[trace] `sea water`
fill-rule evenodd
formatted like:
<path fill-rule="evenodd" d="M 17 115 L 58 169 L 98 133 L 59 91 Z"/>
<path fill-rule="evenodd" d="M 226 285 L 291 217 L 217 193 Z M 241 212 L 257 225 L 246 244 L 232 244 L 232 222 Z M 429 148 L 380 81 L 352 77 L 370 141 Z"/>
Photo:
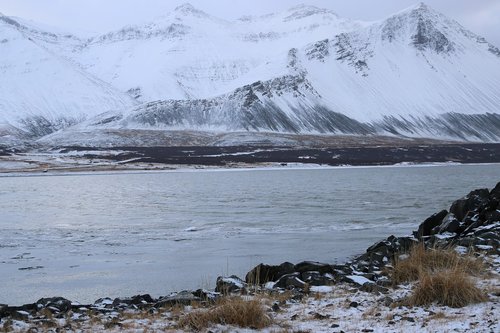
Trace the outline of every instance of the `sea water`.
<path fill-rule="evenodd" d="M 235 274 L 244 278 L 245 273 L 258 263 L 277 264 L 287 261 L 295 263 L 306 260 L 336 263 L 363 252 L 372 243 L 393 234 L 397 236 L 409 235 L 425 218 L 438 211 L 449 208 L 451 202 L 476 188 L 493 187 L 500 179 L 500 165 L 442 165 L 438 166 L 342 168 L 192 171 L 149 173 L 76 174 L 53 176 L 0 177 L 0 303 L 15 305 L 32 302 L 42 297 L 61 296 L 84 303 L 92 302 L 100 297 L 124 297 L 148 292 L 156 297 L 184 289 L 213 288 L 217 276 Z"/>

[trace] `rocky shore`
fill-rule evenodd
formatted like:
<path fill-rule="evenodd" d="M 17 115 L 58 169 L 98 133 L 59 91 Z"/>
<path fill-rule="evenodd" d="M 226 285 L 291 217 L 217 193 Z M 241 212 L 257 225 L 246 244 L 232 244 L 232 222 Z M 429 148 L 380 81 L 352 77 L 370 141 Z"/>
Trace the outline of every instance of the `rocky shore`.
<path fill-rule="evenodd" d="M 177 324 L 180 311 L 192 311 L 194 307 L 208 307 L 223 298 L 235 295 L 250 297 L 264 293 L 273 300 L 268 304 L 269 316 L 280 320 L 271 331 L 284 331 L 289 327 L 298 332 L 317 331 L 318 326 L 326 332 L 340 332 L 343 325 L 358 330 L 360 326 L 347 326 L 343 321 L 354 315 L 361 316 L 361 310 L 371 325 L 385 320 L 385 331 L 404 329 L 417 331 L 426 325 L 426 320 L 422 325 L 423 311 L 427 317 L 439 310 L 430 307 L 413 310 L 401 306 L 397 307 L 398 299 L 411 291 L 412 285 L 398 286 L 388 272 L 397 260 L 418 244 L 431 248 L 446 248 L 483 258 L 490 270 L 487 280 L 489 301 L 486 308 L 473 308 L 474 313 L 452 318 L 461 318 L 457 331 L 493 332 L 500 328 L 497 321 L 500 313 L 500 284 L 499 280 L 500 266 L 500 182 L 492 190 L 477 189 L 453 203 L 449 209 L 434 214 L 421 223 L 411 236 L 401 237 L 391 236 L 372 245 L 364 252 L 341 266 L 309 261 L 295 264 L 288 262 L 277 265 L 259 264 L 248 272 L 244 278 L 235 276 L 217 277 L 215 290 L 184 291 L 157 298 L 146 295 L 111 299 L 103 297 L 92 304 L 80 304 L 60 297 L 44 298 L 34 303 L 18 306 L 0 305 L 0 331 L 55 332 L 125 330 L 140 327 L 155 330 L 183 331 Z M 308 309 L 307 319 L 320 324 L 308 323 L 298 325 L 302 313 L 294 312 L 299 305 Z M 325 308 L 342 305 L 346 310 L 335 316 L 325 314 Z M 324 301 L 337 292 L 336 300 Z M 224 332 L 224 326 L 210 330 Z M 385 307 L 385 310 L 375 310 L 375 305 Z M 373 332 L 373 328 L 367 327 L 364 332 Z M 399 322 L 411 327 L 394 325 Z M 392 313 L 392 319 L 386 319 Z"/>

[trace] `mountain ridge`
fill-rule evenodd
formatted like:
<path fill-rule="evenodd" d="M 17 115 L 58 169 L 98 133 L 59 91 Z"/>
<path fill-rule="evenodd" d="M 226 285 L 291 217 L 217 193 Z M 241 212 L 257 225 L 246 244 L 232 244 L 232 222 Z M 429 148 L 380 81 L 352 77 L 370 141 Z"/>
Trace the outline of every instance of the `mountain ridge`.
<path fill-rule="evenodd" d="M 69 128 L 54 136 L 62 140 L 73 131 L 89 131 L 110 128 L 123 131 L 141 129 L 269 132 L 307 134 L 388 135 L 476 141 L 500 141 L 500 98 L 496 92 L 500 90 L 500 50 L 482 38 L 421 2 L 378 21 L 362 22 L 341 18 L 333 11 L 306 5 L 299 5 L 281 13 L 230 21 L 220 20 L 186 3 L 145 25 L 132 26 L 81 41 L 76 37 L 40 39 L 33 42 L 68 62 L 73 71 L 95 78 L 117 91 L 112 93 L 99 84 L 101 92 L 93 91 L 96 96 L 111 94 L 119 104 L 93 108 L 101 111 L 83 115 L 77 126 Z M 63 120 L 61 125 L 46 124 L 30 130 L 33 137 L 46 135 L 67 125 Z M 58 114 L 65 119 L 64 110 Z M 48 123 L 60 121 L 55 117 Z"/>

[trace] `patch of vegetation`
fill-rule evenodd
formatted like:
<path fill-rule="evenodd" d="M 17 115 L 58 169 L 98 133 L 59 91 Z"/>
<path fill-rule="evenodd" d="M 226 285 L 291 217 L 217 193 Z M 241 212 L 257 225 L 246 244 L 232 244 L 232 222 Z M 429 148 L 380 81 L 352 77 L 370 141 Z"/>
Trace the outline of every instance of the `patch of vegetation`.
<path fill-rule="evenodd" d="M 417 281 L 412 294 L 403 303 L 409 306 L 421 306 L 431 304 L 435 302 L 442 305 L 453 307 L 461 307 L 471 304 L 486 301 L 487 297 L 483 291 L 476 287 L 471 277 L 480 275 L 484 273 L 486 269 L 484 262 L 480 259 L 475 257 L 471 254 L 461 255 L 452 249 L 426 248 L 422 243 L 412 248 L 407 258 L 395 262 L 392 272 L 392 278 L 395 283 Z"/>
<path fill-rule="evenodd" d="M 239 297 L 227 297 L 220 300 L 213 308 L 194 311 L 186 315 L 180 319 L 178 325 L 182 328 L 189 328 L 198 331 L 217 324 L 226 325 L 232 325 L 244 328 L 261 329 L 269 326 L 272 322 L 271 318 L 267 315 L 259 299 L 246 300 Z"/>
<path fill-rule="evenodd" d="M 457 266 L 456 268 L 433 273 L 423 272 L 420 276 L 417 284 L 412 294 L 407 300 L 408 305 L 413 306 L 419 306 L 432 304 L 433 302 L 452 307 L 462 307 L 471 304 L 487 301 L 487 296 L 478 288 L 473 283 L 469 275 Z"/>
<path fill-rule="evenodd" d="M 465 255 L 461 255 L 452 249 L 430 248 L 426 248 L 422 243 L 412 248 L 407 258 L 400 260 L 396 260 L 391 274 L 393 282 L 397 284 L 405 282 L 417 281 L 423 273 L 430 273 L 453 269 L 459 266 L 463 272 L 475 276 L 482 274 L 486 269 L 485 265 L 481 259 L 475 257 L 471 254 Z"/>

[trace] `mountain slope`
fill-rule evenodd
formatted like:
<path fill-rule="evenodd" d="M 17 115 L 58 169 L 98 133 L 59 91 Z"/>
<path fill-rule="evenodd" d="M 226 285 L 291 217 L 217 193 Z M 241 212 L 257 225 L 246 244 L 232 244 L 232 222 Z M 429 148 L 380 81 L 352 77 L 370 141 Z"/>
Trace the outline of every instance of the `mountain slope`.
<path fill-rule="evenodd" d="M 478 141 L 500 141 L 500 131 L 500 53 L 494 46 L 423 4 L 419 4 L 381 21 L 368 24 L 351 31 L 334 34 L 328 38 L 291 49 L 266 66 L 273 69 L 271 78 L 256 81 L 215 97 L 192 99 L 172 99 L 144 104 L 136 108 L 103 115 L 89 121 L 72 130 L 109 129 L 151 129 L 233 131 L 257 131 L 305 134 L 310 133 L 352 134 L 359 135 L 376 134 Z"/>
<path fill-rule="evenodd" d="M 71 124 L 76 123 L 89 116 L 95 115 L 111 109 L 121 109 L 130 107 L 134 104 L 129 97 L 119 92 L 108 84 L 90 75 L 71 63 L 44 47 L 42 43 L 58 43 L 57 35 L 31 29 L 8 17 L 0 16 L 0 125 L 4 130 L 13 126 L 22 129 L 27 136 L 39 137 Z"/>
<path fill-rule="evenodd" d="M 260 80 L 267 80 L 281 74 L 282 68 L 275 61 L 295 45 L 314 41 L 330 34 L 351 30 L 357 27 L 356 23 L 340 18 L 334 13 L 313 7 L 303 6 L 295 7 L 284 13 L 261 17 L 246 17 L 232 23 L 209 15 L 187 4 L 142 26 L 131 26 L 90 39 L 86 44 L 66 56 L 81 64 L 89 72 L 124 91 L 128 91 L 139 100 L 146 101 L 169 98 L 176 99 L 189 99 L 206 98 L 229 92 L 244 85 Z"/>
<path fill-rule="evenodd" d="M 245 17 L 233 22 L 222 20 L 186 4 L 144 25 L 127 27 L 107 34 L 86 39 L 54 33 L 44 33 L 34 27 L 3 22 L 18 42 L 5 61 L 11 74 L 28 67 L 28 73 L 11 75 L 22 93 L 22 99 L 12 90 L 4 94 L 12 102 L 10 110 L 20 109 L 34 120 L 40 115 L 43 121 L 19 122 L 26 127 L 42 128 L 41 135 L 87 116 L 86 120 L 41 141 L 55 143 L 74 142 L 73 138 L 94 137 L 95 133 L 143 133 L 149 131 L 191 131 L 312 134 L 384 135 L 476 141 L 500 141 L 500 50 L 454 21 L 421 3 L 377 22 L 359 22 L 341 18 L 332 11 L 304 5 L 294 7 L 285 12 L 257 17 Z M 27 59 L 15 59 L 14 54 L 22 47 Z M 35 98 L 27 95 L 37 88 L 42 92 Z M 12 120 L 12 111 L 1 112 Z M 102 143 L 110 142 L 103 134 Z M 31 102 L 25 106 L 20 100 Z"/>

